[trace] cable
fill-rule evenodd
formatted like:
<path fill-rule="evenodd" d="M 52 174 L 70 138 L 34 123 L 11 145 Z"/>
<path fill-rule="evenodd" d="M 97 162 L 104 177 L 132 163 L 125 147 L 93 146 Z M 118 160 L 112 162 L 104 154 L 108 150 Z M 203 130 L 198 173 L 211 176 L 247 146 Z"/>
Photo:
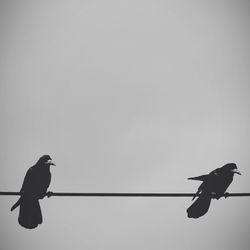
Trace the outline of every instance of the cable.
<path fill-rule="evenodd" d="M 192 197 L 196 194 L 192 193 L 112 193 L 101 193 L 103 192 L 97 193 L 93 193 L 89 192 L 85 193 L 80 193 L 60 192 L 48 192 L 47 195 L 48 197 L 55 196 L 64 196 L 83 197 Z M 250 197 L 250 193 L 226 193 L 222 196 L 227 197 Z M 21 193 L 19 192 L 0 192 L 0 195 L 13 196 L 21 195 Z"/>

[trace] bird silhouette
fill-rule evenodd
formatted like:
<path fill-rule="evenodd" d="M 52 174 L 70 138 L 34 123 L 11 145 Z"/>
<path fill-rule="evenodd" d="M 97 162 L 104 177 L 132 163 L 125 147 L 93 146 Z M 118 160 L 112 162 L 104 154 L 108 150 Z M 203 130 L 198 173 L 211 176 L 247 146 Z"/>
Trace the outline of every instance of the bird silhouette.
<path fill-rule="evenodd" d="M 46 196 L 47 190 L 50 184 L 51 180 L 50 166 L 55 165 L 52 161 L 51 157 L 48 155 L 43 155 L 39 159 L 35 165 L 29 168 L 26 174 L 20 191 L 21 195 L 18 201 L 11 207 L 11 212 L 20 205 L 18 220 L 19 224 L 25 228 L 30 229 L 36 228 L 40 224 L 42 223 L 42 215 L 40 206 L 39 199 L 43 199 Z"/>
<path fill-rule="evenodd" d="M 206 175 L 200 175 L 202 176 L 187 178 L 193 180 L 198 180 L 202 182 L 192 200 L 198 197 L 193 203 L 187 210 L 187 214 L 189 218 L 198 218 L 206 214 L 209 208 L 212 199 L 217 199 L 217 200 L 223 196 L 226 197 L 228 193 L 225 193 L 227 189 L 233 180 L 234 174 L 240 174 L 235 163 L 228 163 L 222 167 L 218 168 Z"/>

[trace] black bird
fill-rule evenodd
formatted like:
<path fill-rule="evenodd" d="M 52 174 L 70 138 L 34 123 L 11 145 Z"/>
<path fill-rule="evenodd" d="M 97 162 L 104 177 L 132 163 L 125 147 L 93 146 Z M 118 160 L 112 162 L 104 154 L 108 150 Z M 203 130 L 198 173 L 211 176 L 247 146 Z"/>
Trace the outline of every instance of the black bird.
<path fill-rule="evenodd" d="M 223 196 L 227 197 L 227 193 L 225 192 L 233 180 L 234 173 L 239 174 L 241 173 L 237 171 L 237 167 L 235 163 L 228 163 L 222 167 L 218 168 L 211 172 L 207 175 L 204 175 L 196 177 L 189 178 L 187 179 L 194 180 L 198 180 L 203 182 L 199 187 L 197 192 L 194 196 L 192 200 L 194 200 L 198 195 L 198 198 L 194 202 L 187 210 L 187 214 L 189 218 L 198 218 L 206 214 L 209 208 L 212 198 L 218 199 Z"/>
<path fill-rule="evenodd" d="M 18 201 L 12 206 L 11 211 L 20 206 L 18 221 L 20 225 L 28 229 L 32 229 L 36 227 L 42 223 L 42 215 L 40 206 L 39 199 L 43 199 L 46 196 L 47 190 L 50 184 L 51 179 L 50 166 L 55 165 L 52 161 L 51 157 L 48 155 L 43 155 L 39 159 L 35 165 L 29 168 L 24 179 L 22 187 L 20 191 L 21 195 Z"/>

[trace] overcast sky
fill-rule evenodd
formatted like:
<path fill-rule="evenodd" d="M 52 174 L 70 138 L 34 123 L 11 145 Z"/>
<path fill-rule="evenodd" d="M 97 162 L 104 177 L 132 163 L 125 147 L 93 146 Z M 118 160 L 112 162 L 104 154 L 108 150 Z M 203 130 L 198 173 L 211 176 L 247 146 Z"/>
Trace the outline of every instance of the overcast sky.
<path fill-rule="evenodd" d="M 250 1 L 193 1 L 130 0 L 40 1 L 0 1 L 0 112 L 1 116 L 0 145 L 0 191 L 19 191 L 26 171 L 44 154 L 50 154 L 57 166 L 52 168 L 52 182 L 49 190 L 56 192 L 195 192 L 199 183 L 187 180 L 187 177 L 205 174 L 229 162 L 235 162 L 243 176 L 235 176 L 229 192 L 250 192 L 250 112 L 250 66 L 250 31 Z M 186 209 L 191 203 L 191 198 L 96 198 L 52 197 L 41 201 L 44 223 L 35 230 L 26 230 L 17 223 L 18 209 L 11 213 L 10 208 L 18 198 L 14 196 L 0 196 L 0 246 L 5 250 L 61 249 L 114 250 L 213 249 L 248 250 L 250 246 L 249 230 L 250 232 L 249 198 L 230 198 L 213 201 L 209 212 L 199 220 L 187 219 Z"/>

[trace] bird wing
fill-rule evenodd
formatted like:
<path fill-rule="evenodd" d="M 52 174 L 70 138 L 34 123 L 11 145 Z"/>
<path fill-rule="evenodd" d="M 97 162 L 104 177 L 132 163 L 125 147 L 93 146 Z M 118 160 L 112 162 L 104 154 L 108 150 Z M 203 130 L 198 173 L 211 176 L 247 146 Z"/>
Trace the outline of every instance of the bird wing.
<path fill-rule="evenodd" d="M 11 211 L 12 211 L 17 208 L 20 204 L 21 202 L 21 198 L 19 198 L 17 202 L 11 207 Z"/>
<path fill-rule="evenodd" d="M 46 195 L 48 187 L 49 187 L 51 180 L 51 175 L 49 171 L 48 173 L 47 173 L 43 176 L 42 181 L 40 188 L 40 198 L 42 198 Z"/>
<path fill-rule="evenodd" d="M 31 169 L 30 167 L 26 173 L 22 186 L 20 191 L 21 195 L 21 196 L 15 204 L 11 207 L 11 211 L 12 211 L 17 208 L 20 204 L 22 199 L 23 194 L 32 191 L 30 190 L 31 188 L 32 183 L 31 185 L 32 173 L 32 166 Z"/>
<path fill-rule="evenodd" d="M 207 180 L 208 176 L 209 175 L 202 175 L 200 176 L 187 178 L 190 180 L 196 180 L 203 181 L 203 182 Z"/>
<path fill-rule="evenodd" d="M 213 177 L 220 175 L 221 174 L 221 170 L 222 169 L 218 168 L 209 173 L 210 176 L 215 176 Z"/>
<path fill-rule="evenodd" d="M 23 192 L 32 191 L 30 190 L 32 187 L 32 179 L 33 171 L 33 167 L 31 167 L 31 169 L 30 167 L 26 173 L 23 183 L 22 187 L 21 188 L 21 192 Z"/>
<path fill-rule="evenodd" d="M 21 192 L 31 195 L 40 199 L 42 199 L 46 194 L 48 188 L 50 184 L 51 179 L 51 175 L 49 171 L 47 169 L 38 167 L 35 165 L 28 170 L 24 179 L 23 184 L 21 190 Z"/>

